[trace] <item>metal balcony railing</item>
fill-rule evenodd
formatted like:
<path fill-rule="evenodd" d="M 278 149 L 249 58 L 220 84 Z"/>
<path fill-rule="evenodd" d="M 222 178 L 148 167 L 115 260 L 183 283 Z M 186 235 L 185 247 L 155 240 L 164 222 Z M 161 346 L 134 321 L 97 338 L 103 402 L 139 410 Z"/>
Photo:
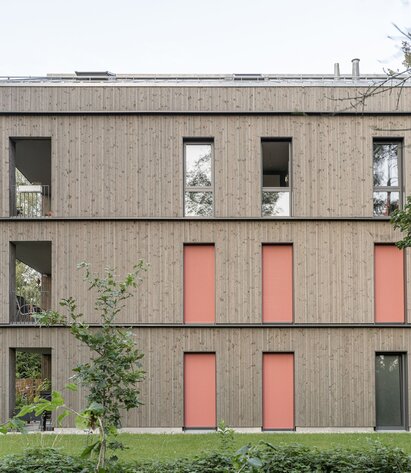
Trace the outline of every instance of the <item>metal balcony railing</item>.
<path fill-rule="evenodd" d="M 36 323 L 33 315 L 49 309 L 50 307 L 50 291 L 43 291 L 27 287 L 23 287 L 11 292 L 10 297 L 11 310 L 10 311 L 10 323 L 27 324 L 32 324 Z"/>
<path fill-rule="evenodd" d="M 13 187 L 13 192 L 15 196 L 15 206 L 12 210 L 12 216 L 23 217 L 37 217 L 50 216 L 50 186 L 46 185 L 33 185 L 19 185 Z"/>

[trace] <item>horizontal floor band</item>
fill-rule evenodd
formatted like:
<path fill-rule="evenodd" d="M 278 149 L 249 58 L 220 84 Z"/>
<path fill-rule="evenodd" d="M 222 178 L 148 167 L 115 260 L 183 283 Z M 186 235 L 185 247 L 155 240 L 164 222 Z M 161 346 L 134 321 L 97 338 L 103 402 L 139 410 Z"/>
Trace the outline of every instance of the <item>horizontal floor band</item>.
<path fill-rule="evenodd" d="M 270 323 L 260 324 L 248 324 L 234 323 L 228 324 L 224 323 L 220 324 L 183 324 L 153 323 L 149 324 L 145 323 L 118 323 L 113 325 L 117 327 L 132 328 L 170 328 L 196 329 L 200 328 L 209 329 L 222 329 L 245 328 L 268 329 L 272 328 L 281 329 L 311 329 L 324 328 L 328 329 L 333 328 L 371 328 L 388 329 L 397 328 L 401 329 L 406 328 L 411 328 L 411 323 L 363 323 L 351 324 L 337 323 L 303 324 L 299 323 L 293 324 L 289 324 L 285 323 L 281 324 Z M 45 328 L 60 329 L 69 328 L 62 325 L 56 325 L 49 327 L 43 327 L 33 324 L 0 324 L 0 328 L 19 328 L 41 328 L 43 331 Z M 101 324 L 88 323 L 89 326 L 99 328 Z"/>

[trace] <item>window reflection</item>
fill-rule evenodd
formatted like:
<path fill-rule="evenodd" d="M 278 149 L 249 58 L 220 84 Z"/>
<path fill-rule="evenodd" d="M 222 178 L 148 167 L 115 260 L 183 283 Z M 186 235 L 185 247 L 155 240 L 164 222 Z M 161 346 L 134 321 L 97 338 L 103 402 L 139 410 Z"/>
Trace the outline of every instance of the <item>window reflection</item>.
<path fill-rule="evenodd" d="M 197 144 L 193 145 L 186 144 L 186 187 L 206 187 L 211 186 L 211 145 L 207 144 L 201 145 Z"/>
<path fill-rule="evenodd" d="M 399 209 L 399 192 L 374 192 L 373 196 L 374 216 L 390 216 L 395 210 Z"/>
<path fill-rule="evenodd" d="M 373 184 L 374 188 L 373 199 L 373 212 L 376 217 L 390 216 L 396 210 L 400 207 L 401 199 L 400 177 L 399 173 L 400 165 L 401 141 L 385 142 L 375 140 L 373 146 Z"/>
<path fill-rule="evenodd" d="M 212 182 L 213 178 L 212 163 L 212 154 L 213 148 L 212 143 L 195 143 L 184 143 L 185 172 L 184 211 L 185 216 L 213 216 L 213 197 Z"/>
<path fill-rule="evenodd" d="M 213 196 L 212 192 L 185 192 L 185 216 L 212 216 L 213 212 Z"/>
<path fill-rule="evenodd" d="M 264 191 L 262 195 L 262 216 L 290 216 L 289 203 L 289 192 Z"/>

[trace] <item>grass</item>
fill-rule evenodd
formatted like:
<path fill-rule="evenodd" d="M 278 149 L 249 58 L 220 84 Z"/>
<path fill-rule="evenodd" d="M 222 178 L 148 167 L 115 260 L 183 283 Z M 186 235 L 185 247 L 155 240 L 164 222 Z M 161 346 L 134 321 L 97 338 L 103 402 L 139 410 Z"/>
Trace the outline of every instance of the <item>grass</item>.
<path fill-rule="evenodd" d="M 191 456 L 207 451 L 218 449 L 220 443 L 218 434 L 213 433 L 209 434 L 120 434 L 120 439 L 129 449 L 118 453 L 119 458 L 127 461 L 157 459 L 172 459 Z M 393 447 L 399 447 L 411 454 L 411 435 L 406 433 L 334 434 L 288 434 L 267 433 L 263 434 L 235 434 L 235 448 L 239 448 L 248 443 L 256 443 L 262 440 L 275 444 L 292 444 L 297 443 L 323 449 L 339 446 L 345 448 L 366 448 L 373 441 L 378 441 L 385 445 Z M 39 433 L 27 435 L 8 435 L 0 437 L 0 456 L 12 453 L 22 452 L 28 447 L 51 446 L 55 440 L 55 446 L 61 448 L 64 452 L 76 455 L 80 453 L 84 447 L 87 440 L 85 435 L 61 435 L 57 436 L 49 434 L 43 435 Z"/>

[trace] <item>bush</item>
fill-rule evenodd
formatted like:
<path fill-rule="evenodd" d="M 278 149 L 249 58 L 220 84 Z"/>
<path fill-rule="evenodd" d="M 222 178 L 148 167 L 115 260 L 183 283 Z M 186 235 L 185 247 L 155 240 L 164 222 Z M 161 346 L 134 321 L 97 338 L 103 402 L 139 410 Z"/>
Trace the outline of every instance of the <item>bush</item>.
<path fill-rule="evenodd" d="M 199 457 L 160 462 L 155 461 L 130 464 L 120 462 L 106 465 L 105 473 L 234 473 L 240 471 L 250 473 L 262 472 L 267 473 L 401 473 L 411 472 L 411 459 L 402 449 L 386 447 L 378 443 L 372 444 L 368 449 L 354 450 L 337 448 L 328 450 L 321 450 L 298 445 L 272 445 L 268 443 L 262 442 L 254 446 L 245 446 L 236 453 L 220 452 L 209 453 Z M 23 455 L 11 455 L 0 459 L 0 473 L 90 473 L 94 471 L 94 466 L 88 461 L 75 457 L 65 455 L 54 449 L 44 449 L 42 450 L 29 450 Z"/>
<path fill-rule="evenodd" d="M 85 473 L 92 472 L 94 469 L 87 463 L 78 458 L 62 454 L 58 450 L 49 448 L 43 449 L 28 449 L 23 455 L 8 455 L 0 459 L 0 473 Z"/>
<path fill-rule="evenodd" d="M 285 473 L 290 471 L 299 472 L 305 472 L 348 473 L 352 472 L 383 473 L 392 473 L 409 472 L 411 468 L 411 459 L 404 451 L 398 448 L 390 448 L 377 443 L 370 445 L 369 449 L 354 450 L 337 448 L 328 450 L 321 450 L 294 445 L 282 446 L 274 446 L 267 443 L 259 451 L 259 457 L 264 465 L 263 471 L 278 473 Z"/>
<path fill-rule="evenodd" d="M 192 459 L 182 459 L 171 462 L 151 463 L 140 464 L 124 471 L 128 473 L 232 473 L 240 471 L 250 473 L 258 472 L 269 473 L 364 473 L 400 473 L 411 472 L 411 459 L 402 449 L 386 447 L 378 443 L 373 444 L 367 449 L 357 450 L 336 448 L 328 450 L 321 450 L 298 445 L 274 445 L 263 442 L 255 446 L 248 446 L 244 447 L 234 454 L 211 453 L 205 456 Z"/>

